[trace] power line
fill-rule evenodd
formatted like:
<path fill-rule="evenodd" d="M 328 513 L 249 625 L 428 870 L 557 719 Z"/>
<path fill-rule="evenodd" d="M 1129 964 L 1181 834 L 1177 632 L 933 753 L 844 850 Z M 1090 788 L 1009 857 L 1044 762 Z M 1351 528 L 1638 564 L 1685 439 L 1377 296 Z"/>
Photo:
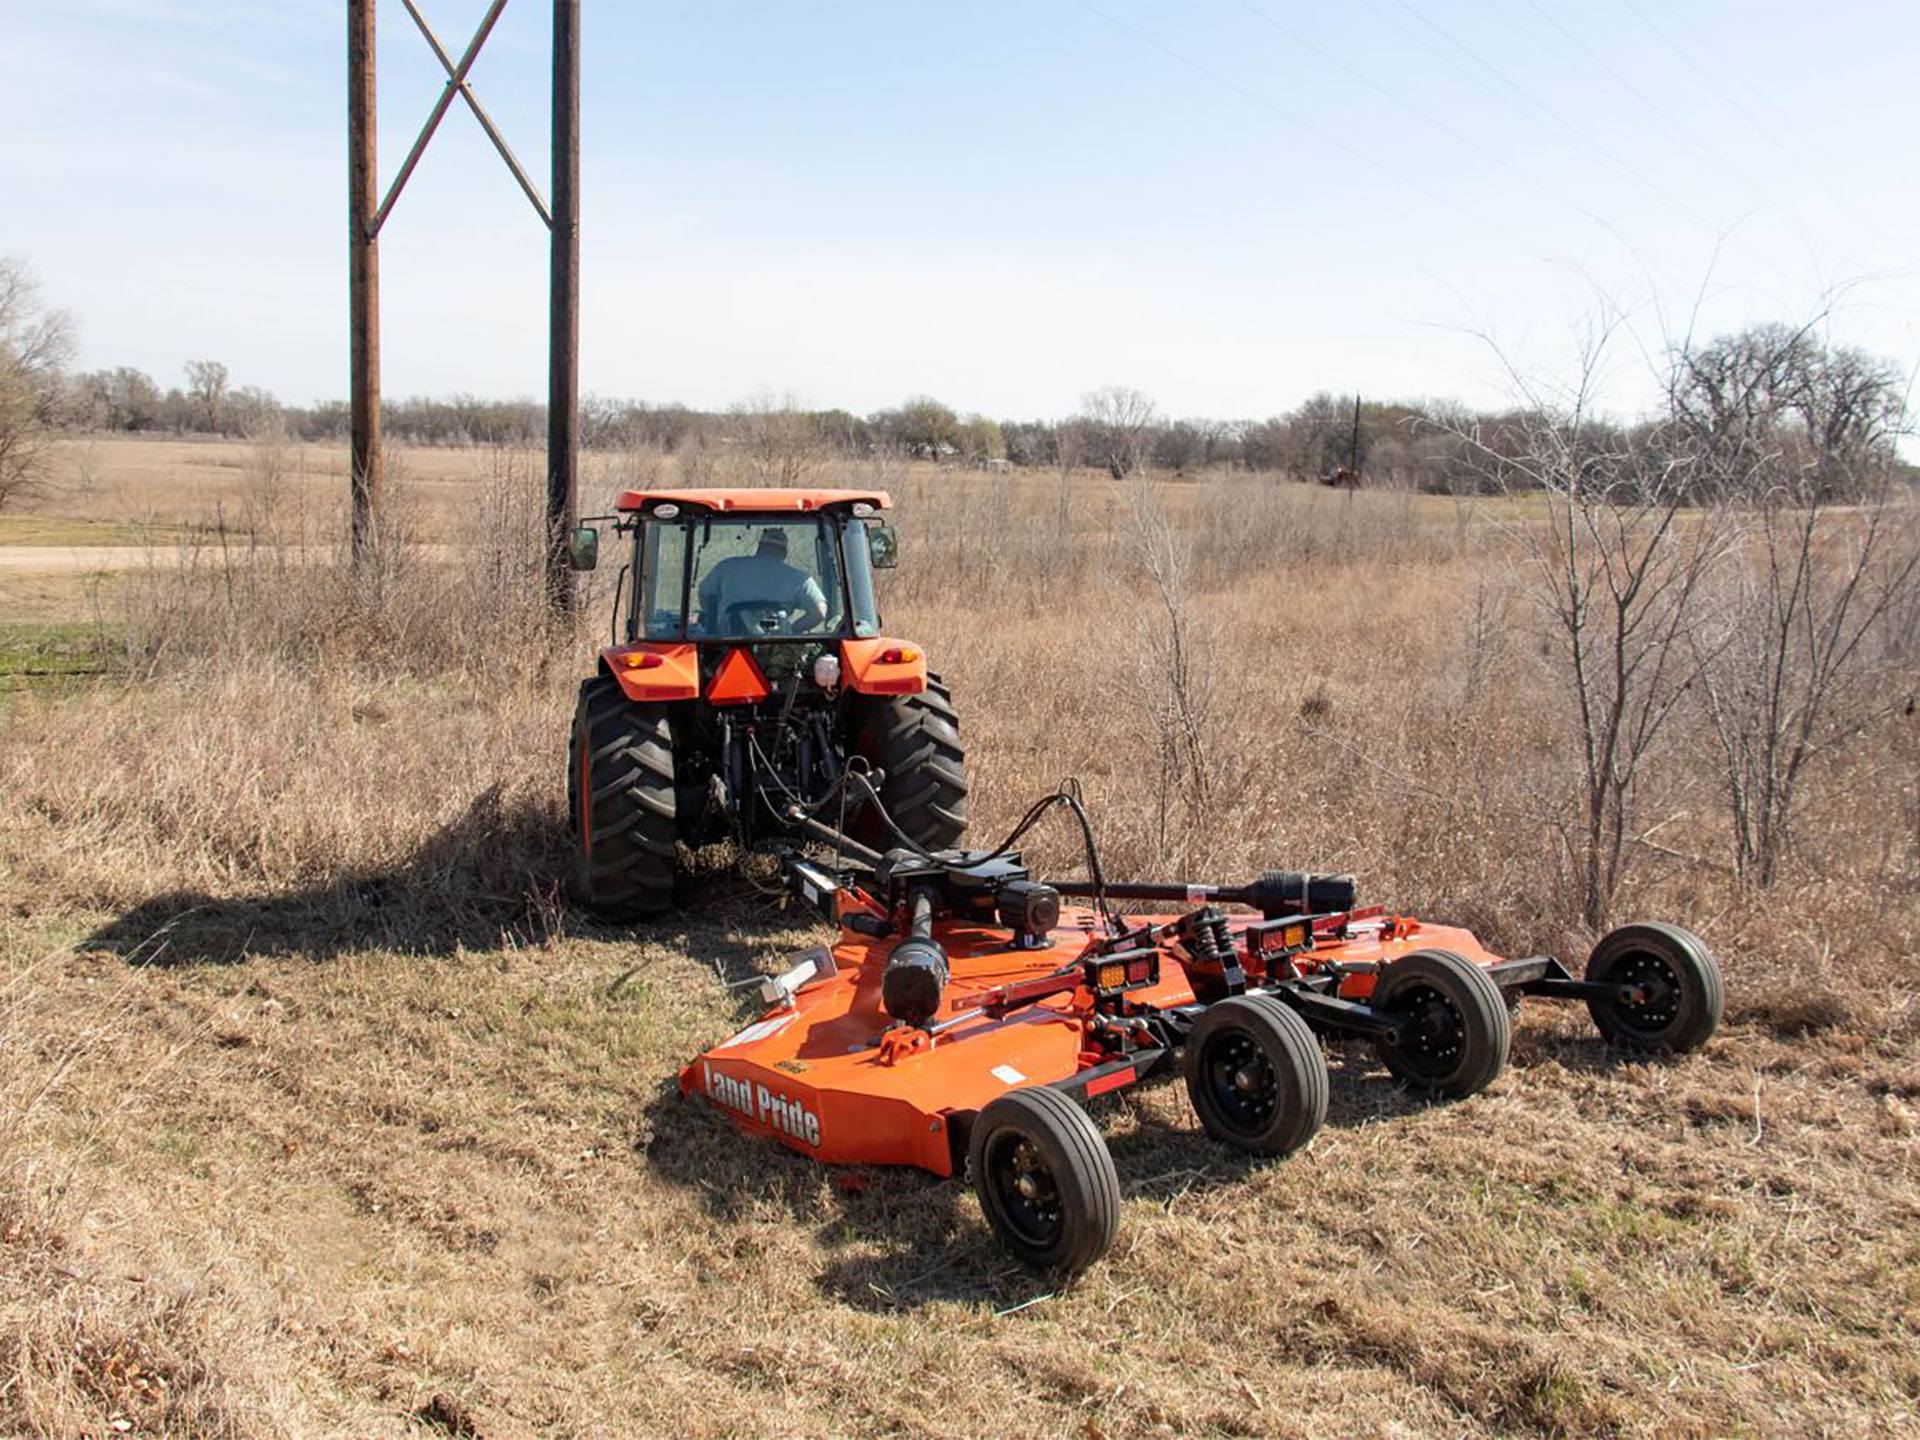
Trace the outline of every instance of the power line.
<path fill-rule="evenodd" d="M 1641 258 L 1634 242 L 1604 215 L 1517 166 L 1504 155 L 1472 138 L 1456 127 L 1382 84 L 1248 0 L 1240 0 L 1243 9 L 1311 53 L 1430 127 L 1574 211 L 1612 234 L 1637 259 Z"/>
<path fill-rule="evenodd" d="M 1503 87 L 1577 143 L 1584 146 L 1682 216 L 1690 219 L 1724 243 L 1726 236 L 1722 228 L 1683 199 L 1672 194 L 1639 169 L 1625 161 L 1510 78 L 1467 45 L 1404 0 L 1395 0 L 1401 9 L 1498 81 Z M 1425 49 L 1497 99 L 1502 97 L 1475 74 L 1428 42 L 1421 41 Z M 1765 255 L 1747 251 L 1790 285 L 1798 281 Z M 1367 0 L 1370 8 L 1417 41 L 1421 39 L 1373 0 Z"/>
<path fill-rule="evenodd" d="M 1656 39 L 1709 87 L 1757 133 L 1764 137 L 1779 151 L 1798 150 L 1798 146 L 1784 139 L 1757 114 L 1736 97 L 1685 49 L 1656 24 L 1634 0 L 1621 0 L 1625 6 Z M 1817 164 L 1808 163 L 1805 151 L 1799 151 L 1799 162 L 1829 194 L 1868 220 L 1886 241 L 1893 240 L 1881 227 L 1878 216 L 1867 210 L 1832 184 Z"/>
<path fill-rule="evenodd" d="M 1417 178 L 1408 175 L 1256 91 L 1211 68 L 1088 0 L 1077 0 L 1083 9 L 1197 74 L 1226 89 L 1355 160 L 1391 178 L 1403 186 L 1502 235 L 1531 251 L 1538 247 L 1503 222 L 1488 216 L 1454 197 L 1435 190 Z"/>
<path fill-rule="evenodd" d="M 1792 211 L 1777 202 L 1764 185 L 1730 160 L 1668 111 L 1642 87 L 1589 45 L 1537 0 L 1522 0 L 1526 5 L 1596 66 L 1630 93 L 1653 115 L 1699 150 L 1723 170 L 1739 179 L 1782 215 L 1792 220 Z"/>

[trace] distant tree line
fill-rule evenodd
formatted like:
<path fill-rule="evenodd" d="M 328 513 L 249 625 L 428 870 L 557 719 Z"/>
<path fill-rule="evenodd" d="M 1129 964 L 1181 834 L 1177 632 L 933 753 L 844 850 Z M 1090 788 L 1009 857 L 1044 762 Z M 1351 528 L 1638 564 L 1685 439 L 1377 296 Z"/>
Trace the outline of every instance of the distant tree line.
<path fill-rule="evenodd" d="M 1140 390 L 1111 386 L 1086 394 L 1076 414 L 1056 419 L 1013 419 L 963 412 L 924 394 L 866 415 L 762 397 L 720 411 L 591 395 L 582 403 L 581 440 L 590 449 L 683 453 L 739 447 L 768 478 L 793 477 L 838 456 L 896 455 L 976 468 L 1066 471 L 1088 466 L 1120 479 L 1147 472 L 1173 475 L 1228 469 L 1313 481 L 1457 494 L 1531 487 L 1528 452 L 1541 418 L 1533 408 L 1480 413 L 1456 402 L 1367 400 L 1321 392 L 1286 412 L 1258 420 L 1168 417 Z M 1587 419 L 1596 451 L 1637 454 L 1654 470 L 1682 462 L 1669 441 L 1682 440 L 1703 499 L 1717 498 L 1727 475 L 1818 472 L 1823 495 L 1838 497 L 1878 476 L 1905 472 L 1894 450 L 1905 424 L 1905 376 L 1889 361 L 1823 342 L 1812 329 L 1762 324 L 1668 356 L 1666 412 L 1639 422 Z M 58 430 L 245 437 L 271 433 L 306 442 L 344 442 L 350 421 L 344 400 L 290 407 L 259 386 L 235 384 L 225 363 L 191 360 L 171 386 L 132 366 L 70 373 L 71 325 L 64 315 L 44 309 L 23 266 L 0 263 L 0 501 L 29 487 L 41 464 L 44 437 Z M 413 446 L 538 446 L 546 435 L 543 403 L 456 395 L 388 400 L 381 419 L 390 440 Z"/>

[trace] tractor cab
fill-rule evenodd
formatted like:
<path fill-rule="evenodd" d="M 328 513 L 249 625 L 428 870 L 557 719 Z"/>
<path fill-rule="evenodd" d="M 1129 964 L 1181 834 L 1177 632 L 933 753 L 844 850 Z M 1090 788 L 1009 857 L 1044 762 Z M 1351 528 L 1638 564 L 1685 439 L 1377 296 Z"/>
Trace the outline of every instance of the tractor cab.
<path fill-rule="evenodd" d="M 902 834 L 929 850 L 954 844 L 965 830 L 965 768 L 952 699 L 917 644 L 883 635 L 872 572 L 894 564 L 896 537 L 879 519 L 891 500 L 879 491 L 774 489 L 626 490 L 615 504 L 618 531 L 633 541 L 615 588 L 612 644 L 600 652 L 597 676 L 583 683 L 571 748 L 569 786 L 583 897 L 604 914 L 626 918 L 659 912 L 670 904 L 676 843 L 792 844 L 791 809 L 829 805 L 871 838 Z M 600 534 L 588 523 L 573 536 L 575 566 L 594 568 Z M 850 773 L 877 781 L 882 804 L 857 814 Z"/>
<path fill-rule="evenodd" d="M 881 633 L 872 572 L 894 562 L 894 535 L 877 517 L 890 503 L 885 493 L 844 491 L 706 490 L 622 493 L 617 507 L 634 534 L 630 589 L 623 584 L 625 638 L 629 643 L 814 642 L 873 638 Z"/>

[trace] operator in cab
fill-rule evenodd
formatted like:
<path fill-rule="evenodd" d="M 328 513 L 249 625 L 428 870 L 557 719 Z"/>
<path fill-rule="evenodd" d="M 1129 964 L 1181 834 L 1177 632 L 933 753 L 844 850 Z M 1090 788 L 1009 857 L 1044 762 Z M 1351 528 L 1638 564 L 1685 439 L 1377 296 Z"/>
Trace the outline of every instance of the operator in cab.
<path fill-rule="evenodd" d="M 829 615 L 829 604 L 817 580 L 787 561 L 788 539 L 786 529 L 772 525 L 761 533 L 754 553 L 721 560 L 698 582 L 699 628 L 707 634 L 802 634 L 817 629 Z"/>

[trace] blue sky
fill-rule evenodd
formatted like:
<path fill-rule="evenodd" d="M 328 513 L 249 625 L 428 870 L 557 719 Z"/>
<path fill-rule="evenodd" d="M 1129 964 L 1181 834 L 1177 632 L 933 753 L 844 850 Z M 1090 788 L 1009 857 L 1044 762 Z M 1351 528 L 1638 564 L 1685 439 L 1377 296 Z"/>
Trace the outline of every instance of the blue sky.
<path fill-rule="evenodd" d="M 1920 5 L 1699 0 L 1354 0 L 1336 5 L 1071 0 L 748 4 L 586 0 L 583 24 L 583 386 L 590 392 L 718 406 L 764 391 L 866 412 L 917 391 L 1003 416 L 1064 414 L 1099 384 L 1137 385 L 1173 414 L 1266 416 L 1321 388 L 1498 402 L 1507 383 L 1484 331 L 1522 371 L 1564 376 L 1584 325 L 1607 296 L 1631 317 L 1607 393 L 1623 409 L 1645 402 L 1648 355 L 1691 324 L 1707 332 L 1831 308 L 1832 338 L 1920 364 L 1920 204 L 1915 181 Z M 345 394 L 344 5 L 337 0 L 6 0 L 0 70 L 0 251 L 25 259 L 79 323 L 84 366 L 134 364 L 175 382 L 186 358 L 210 356 L 293 402 Z M 390 393 L 544 394 L 545 232 L 468 115 L 455 105 L 383 234 L 385 386 Z M 513 0 L 472 74 L 477 91 L 545 188 L 549 5 Z M 398 0 L 381 0 L 381 169 L 390 177 L 437 93 L 440 72 Z M 477 0 L 419 0 L 455 55 L 484 8 Z"/>

